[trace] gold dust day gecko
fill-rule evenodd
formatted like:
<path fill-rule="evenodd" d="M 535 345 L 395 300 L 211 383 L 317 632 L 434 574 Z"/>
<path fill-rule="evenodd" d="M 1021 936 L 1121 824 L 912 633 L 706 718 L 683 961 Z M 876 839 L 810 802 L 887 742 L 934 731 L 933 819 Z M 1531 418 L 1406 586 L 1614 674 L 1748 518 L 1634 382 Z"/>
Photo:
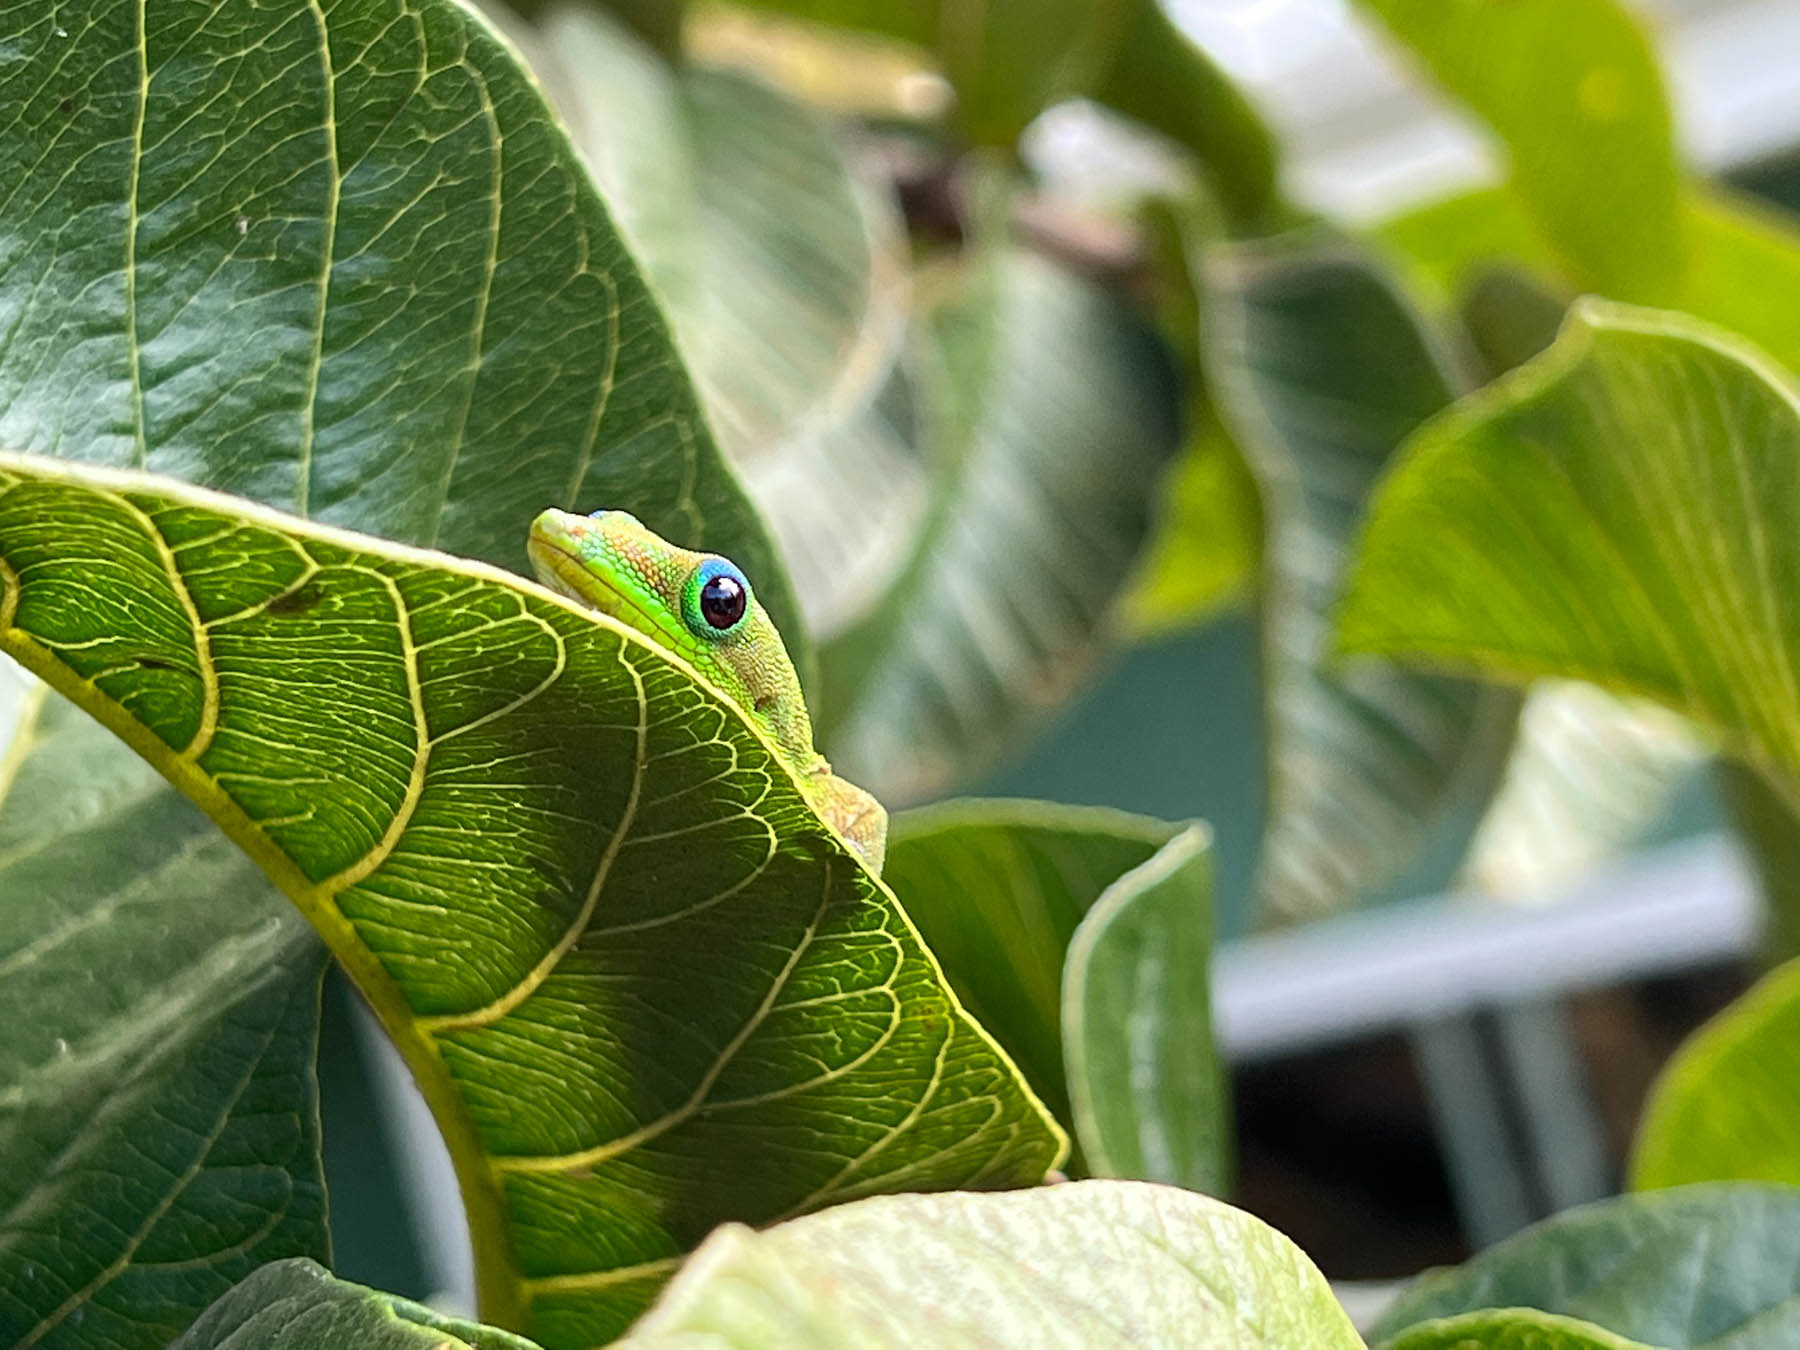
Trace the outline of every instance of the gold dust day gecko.
<path fill-rule="evenodd" d="M 532 521 L 527 552 L 541 582 L 556 592 L 631 626 L 659 645 L 678 654 L 727 695 L 769 735 L 815 810 L 858 852 L 873 871 L 880 872 L 885 852 L 888 815 L 871 794 L 835 774 L 816 748 L 798 677 L 778 630 L 755 598 L 749 581 L 735 564 L 721 556 L 690 551 L 670 543 L 624 511 L 599 511 L 587 516 L 549 509 Z"/>

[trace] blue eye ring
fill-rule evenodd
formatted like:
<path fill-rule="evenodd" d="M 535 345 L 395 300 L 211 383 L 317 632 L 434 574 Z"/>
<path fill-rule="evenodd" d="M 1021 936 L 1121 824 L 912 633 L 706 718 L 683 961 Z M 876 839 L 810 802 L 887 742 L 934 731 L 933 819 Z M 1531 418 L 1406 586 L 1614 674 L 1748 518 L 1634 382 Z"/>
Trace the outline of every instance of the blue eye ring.
<path fill-rule="evenodd" d="M 685 624 L 694 636 L 710 642 L 723 642 L 741 630 L 752 612 L 753 598 L 749 581 L 738 567 L 727 559 L 715 556 L 703 559 L 690 575 L 683 589 L 682 614 Z"/>

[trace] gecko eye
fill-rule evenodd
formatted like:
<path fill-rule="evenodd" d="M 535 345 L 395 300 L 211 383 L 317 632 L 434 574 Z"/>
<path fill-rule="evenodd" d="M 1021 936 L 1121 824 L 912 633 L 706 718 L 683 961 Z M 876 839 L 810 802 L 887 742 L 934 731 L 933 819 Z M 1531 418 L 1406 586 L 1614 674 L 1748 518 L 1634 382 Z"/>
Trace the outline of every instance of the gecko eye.
<path fill-rule="evenodd" d="M 725 558 L 707 558 L 696 568 L 685 587 L 683 610 L 687 626 L 696 636 L 713 641 L 726 639 L 740 627 L 749 612 L 751 601 L 750 584 L 738 568 Z"/>

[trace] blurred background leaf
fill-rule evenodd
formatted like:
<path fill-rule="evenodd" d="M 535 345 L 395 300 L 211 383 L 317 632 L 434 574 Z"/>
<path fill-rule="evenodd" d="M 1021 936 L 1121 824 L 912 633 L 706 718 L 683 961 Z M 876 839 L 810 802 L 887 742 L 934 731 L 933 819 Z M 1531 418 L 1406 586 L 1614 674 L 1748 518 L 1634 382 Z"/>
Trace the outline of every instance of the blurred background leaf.
<path fill-rule="evenodd" d="M 324 947 L 244 855 L 134 756 L 117 766 L 113 735 L 61 699 L 0 669 L 0 724 L 11 739 L 0 759 L 0 1013 L 9 1031 L 0 1043 L 0 1294 L 0 1338 L 9 1344 L 118 1350 L 161 1350 L 198 1312 L 266 1260 L 329 1254 L 314 1065 Z"/>

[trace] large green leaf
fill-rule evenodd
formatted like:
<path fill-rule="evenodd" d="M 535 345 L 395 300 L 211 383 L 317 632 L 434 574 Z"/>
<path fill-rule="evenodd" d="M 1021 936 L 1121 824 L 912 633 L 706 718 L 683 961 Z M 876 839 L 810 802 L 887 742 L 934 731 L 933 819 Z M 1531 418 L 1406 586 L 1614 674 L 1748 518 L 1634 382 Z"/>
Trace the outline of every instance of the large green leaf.
<path fill-rule="evenodd" d="M 546 12 L 529 51 L 572 121 L 574 134 L 669 313 L 718 434 L 772 527 L 814 627 L 838 629 L 865 598 L 890 582 L 925 506 L 927 467 L 886 406 L 913 397 L 904 368 L 909 275 L 895 200 L 854 171 L 837 136 L 820 117 L 752 79 L 697 67 L 675 67 L 592 4 L 563 3 Z"/>
<path fill-rule="evenodd" d="M 1212 940 L 1210 835 L 1203 826 L 1189 826 L 1144 863 L 1103 890 L 1071 940 L 1063 976 L 1064 1047 L 1074 1129 L 1087 1169 L 1096 1175 L 1161 1181 L 1217 1193 L 1227 1186 L 1230 1117 L 1224 1075 L 1212 1032 L 1209 966 Z"/>
<path fill-rule="evenodd" d="M 1616 1199 L 1569 1210 L 1489 1249 L 1461 1267 L 1429 1273 L 1410 1286 L 1370 1332 L 1371 1344 L 1383 1345 L 1417 1324 L 1482 1309 L 1525 1307 L 1575 1317 L 1662 1350 L 1787 1350 L 1800 1334 L 1800 1188 L 1720 1183 Z"/>
<path fill-rule="evenodd" d="M 1211 877 L 1205 832 L 1110 810 L 1030 801 L 967 800 L 942 803 L 896 816 L 885 873 L 965 1004 L 1012 1054 L 1039 1095 L 1074 1129 L 1086 1166 L 1097 1174 L 1166 1181 L 1215 1192 L 1223 1187 L 1228 1128 L 1224 1087 L 1210 1022 Z"/>
<path fill-rule="evenodd" d="M 1655 1189 L 1699 1181 L 1742 1180 L 1800 1183 L 1800 962 L 1790 962 L 1763 978 L 1754 988 L 1694 1034 L 1666 1066 L 1645 1107 L 1633 1153 L 1630 1178 L 1635 1189 Z"/>
<path fill-rule="evenodd" d="M 523 524 L 545 506 L 626 505 L 666 536 L 728 552 L 755 575 L 791 646 L 805 643 L 774 550 L 714 446 L 663 320 L 568 142 L 523 70 L 474 12 L 450 0 L 340 0 L 328 6 L 199 7 L 152 0 L 88 6 L 80 17 L 38 6 L 10 7 L 0 19 L 0 107 L 12 129 L 0 144 L 0 174 L 10 193 L 0 233 L 0 308 L 10 317 L 0 357 L 0 445 L 166 473 L 369 532 L 523 567 Z"/>
<path fill-rule="evenodd" d="M 1685 720 L 1645 700 L 1621 698 L 1588 683 L 1550 680 L 1538 683 L 1526 693 L 1504 775 L 1469 847 L 1463 879 L 1489 895 L 1541 898 L 1585 880 L 1598 862 L 1642 840 L 1661 819 L 1683 783 L 1703 772 L 1707 749 Z M 1535 277 L 1512 263 L 1486 267 L 1469 280 L 1461 308 L 1463 324 L 1492 376 L 1503 375 L 1552 344 L 1567 307 Z"/>
<path fill-rule="evenodd" d="M 865 1201 L 758 1233 L 730 1226 L 714 1236 L 623 1344 L 629 1350 L 838 1350 L 1007 1350 L 1056 1345 L 1108 1350 L 1177 1346 L 1202 1350 L 1362 1350 L 1362 1343 L 1316 1267 L 1289 1240 L 1245 1212 L 1181 1190 L 1129 1182 L 1091 1180 L 1003 1196 L 889 1197 Z"/>
<path fill-rule="evenodd" d="M 1420 1323 L 1383 1345 L 1380 1350 L 1657 1350 L 1629 1340 L 1588 1322 L 1527 1309 L 1510 1308 L 1486 1310 Z"/>
<path fill-rule="evenodd" d="M 322 529 L 163 482 L 14 458 L 0 463 L 0 647 L 86 706 L 210 813 L 318 927 L 397 1043 L 445 1134 L 469 1216 L 483 1316 L 559 1347 L 591 1345 L 618 1331 L 690 1246 L 723 1217 L 761 1222 L 872 1191 L 1017 1184 L 1040 1178 L 1062 1143 L 1003 1055 L 961 1011 L 893 899 L 815 816 L 766 740 L 688 668 L 628 630 L 497 571 Z"/>
<path fill-rule="evenodd" d="M 1579 281 L 1622 299 L 1667 302 L 1676 295 L 1685 261 L 1678 167 L 1667 97 L 1648 37 L 1621 0 L 1381 0 L 1360 2 L 1411 48 L 1438 83 L 1467 104 L 1498 133 L 1511 157 L 1514 186 Z"/>
<path fill-rule="evenodd" d="M 1104 628 L 1146 537 L 1160 470 L 1178 445 L 1177 395 L 1165 354 L 1150 329 L 1114 296 L 1033 254 L 1009 249 L 970 270 L 969 284 L 941 317 L 946 366 L 955 381 L 957 458 L 937 484 L 935 501 L 907 571 L 867 622 L 846 634 L 827 654 L 829 755 L 842 772 L 894 802 L 919 800 L 991 763 L 1090 674 L 1107 635 Z"/>
<path fill-rule="evenodd" d="M 1797 802 L 1800 778 L 1800 550 L 1792 545 L 1800 515 L 1800 417 L 1788 375 L 1738 339 L 1695 320 L 1588 300 L 1579 303 L 1552 350 L 1427 428 L 1411 442 L 1376 502 L 1340 622 L 1341 646 L 1517 679 L 1567 675 L 1654 698 L 1710 727 Z"/>
<path fill-rule="evenodd" d="M 503 1331 L 439 1315 L 419 1305 L 337 1280 L 311 1261 L 298 1259 L 268 1264 L 219 1299 L 169 1350 L 413 1350 L 536 1350 L 532 1343 Z"/>
<path fill-rule="evenodd" d="M 323 951 L 305 924 L 213 825 L 132 758 L 116 771 L 113 737 L 74 707 L 0 669 L 0 713 L 11 742 L 0 760 L 0 1097 L 0 1343 L 91 1350 L 159 1350 L 211 1301 L 264 1260 L 327 1251 L 314 1070 Z"/>
<path fill-rule="evenodd" d="M 1457 376 L 1433 335 L 1377 266 L 1347 245 L 1304 239 L 1221 250 L 1206 271 L 1214 387 L 1227 422 L 1255 461 L 1265 498 L 1265 589 L 1271 812 L 1258 885 L 1258 905 L 1265 918 L 1300 919 L 1398 889 L 1433 888 L 1448 880 L 1477 821 L 1511 725 L 1511 700 L 1469 683 L 1381 668 L 1344 673 L 1327 666 L 1328 620 L 1368 495 L 1402 439 L 1453 398 Z"/>

